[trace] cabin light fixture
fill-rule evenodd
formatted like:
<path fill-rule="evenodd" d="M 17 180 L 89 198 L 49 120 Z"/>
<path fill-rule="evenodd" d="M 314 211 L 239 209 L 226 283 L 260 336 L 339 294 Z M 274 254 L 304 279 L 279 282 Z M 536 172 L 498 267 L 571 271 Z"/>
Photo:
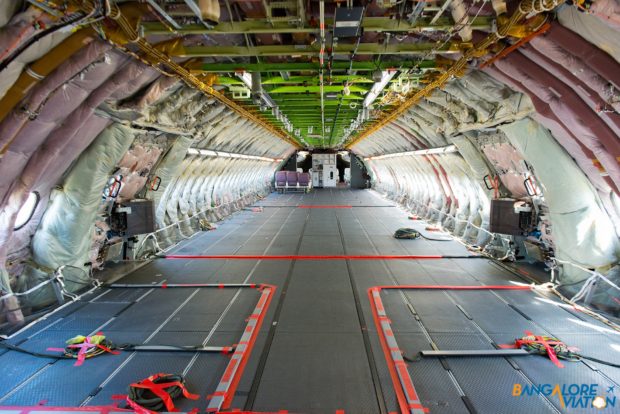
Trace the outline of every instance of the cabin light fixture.
<path fill-rule="evenodd" d="M 364 158 L 366 161 L 371 160 L 378 160 L 406 156 L 416 156 L 423 155 L 440 154 L 453 153 L 458 151 L 455 145 L 447 145 L 449 146 L 428 149 L 412 151 L 396 153 L 387 154 L 378 156 L 373 156 Z"/>
<path fill-rule="evenodd" d="M 395 75 L 396 71 L 393 70 L 391 71 L 382 71 L 380 79 L 374 83 L 371 89 L 366 96 L 363 102 L 363 107 L 368 108 L 376 99 L 381 92 L 387 85 Z M 373 76 L 374 79 L 374 73 Z"/>
<path fill-rule="evenodd" d="M 228 158 L 248 159 L 264 161 L 271 162 L 279 162 L 280 159 L 251 155 L 245 154 L 233 153 L 221 151 L 216 151 L 205 149 L 189 148 L 186 154 L 193 155 L 197 155 L 205 157 Z"/>

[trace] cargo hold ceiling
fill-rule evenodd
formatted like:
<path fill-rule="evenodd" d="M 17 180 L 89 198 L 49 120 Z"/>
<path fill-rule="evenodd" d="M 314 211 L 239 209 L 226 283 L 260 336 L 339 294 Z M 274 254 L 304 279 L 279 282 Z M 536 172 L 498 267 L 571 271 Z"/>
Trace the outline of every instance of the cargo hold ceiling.
<path fill-rule="evenodd" d="M 148 0 L 142 14 L 136 23 L 137 31 L 150 44 L 166 44 L 162 51 L 214 90 L 274 127 L 301 146 L 307 148 L 342 148 L 372 124 L 388 115 L 400 105 L 403 99 L 430 84 L 452 65 L 451 58 L 457 58 L 473 47 L 473 31 L 492 32 L 497 20 L 486 3 L 466 5 L 462 0 L 420 3 L 405 1 L 398 2 L 262 1 L 168 1 Z"/>

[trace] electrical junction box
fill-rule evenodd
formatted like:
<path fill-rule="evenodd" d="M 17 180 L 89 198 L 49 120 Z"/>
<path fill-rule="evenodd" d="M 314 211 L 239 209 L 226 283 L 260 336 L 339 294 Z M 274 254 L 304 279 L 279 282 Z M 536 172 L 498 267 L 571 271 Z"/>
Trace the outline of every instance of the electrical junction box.
<path fill-rule="evenodd" d="M 491 199 L 489 231 L 496 233 L 519 236 L 526 235 L 532 223 L 532 210 L 527 208 L 517 200 L 513 199 Z"/>
<path fill-rule="evenodd" d="M 335 13 L 333 36 L 338 38 L 347 37 L 357 37 L 360 33 L 361 22 L 364 9 L 364 7 L 354 7 L 350 8 L 342 7 L 337 7 Z"/>
<path fill-rule="evenodd" d="M 110 217 L 110 226 L 112 231 L 116 232 L 120 235 L 127 237 L 131 237 L 136 235 L 150 233 L 155 231 L 154 209 L 152 200 L 141 199 L 139 200 L 132 200 L 116 206 Z"/>

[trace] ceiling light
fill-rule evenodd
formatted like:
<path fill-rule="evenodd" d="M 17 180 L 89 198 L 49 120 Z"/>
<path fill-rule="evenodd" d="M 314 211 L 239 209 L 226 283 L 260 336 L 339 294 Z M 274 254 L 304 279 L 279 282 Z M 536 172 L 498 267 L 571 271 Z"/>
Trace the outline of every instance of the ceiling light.
<path fill-rule="evenodd" d="M 382 71 L 380 81 L 376 82 L 366 96 L 363 103 L 363 107 L 369 107 L 375 100 L 379 94 L 396 74 L 396 71 Z M 374 73 L 373 76 L 374 79 Z"/>

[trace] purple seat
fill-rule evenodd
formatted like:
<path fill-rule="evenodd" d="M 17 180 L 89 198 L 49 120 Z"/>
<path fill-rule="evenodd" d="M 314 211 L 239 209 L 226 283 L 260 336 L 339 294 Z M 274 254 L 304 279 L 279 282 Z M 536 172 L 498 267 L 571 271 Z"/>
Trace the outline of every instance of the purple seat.
<path fill-rule="evenodd" d="M 287 172 L 285 171 L 277 171 L 275 175 L 275 180 L 276 188 L 284 188 L 286 187 L 287 179 Z"/>
<path fill-rule="evenodd" d="M 298 173 L 298 182 L 300 187 L 308 188 L 309 187 L 310 179 L 310 174 L 308 173 Z"/>
<path fill-rule="evenodd" d="M 288 171 L 286 173 L 286 177 L 287 187 L 289 188 L 293 187 L 297 187 L 298 177 L 298 172 Z"/>

